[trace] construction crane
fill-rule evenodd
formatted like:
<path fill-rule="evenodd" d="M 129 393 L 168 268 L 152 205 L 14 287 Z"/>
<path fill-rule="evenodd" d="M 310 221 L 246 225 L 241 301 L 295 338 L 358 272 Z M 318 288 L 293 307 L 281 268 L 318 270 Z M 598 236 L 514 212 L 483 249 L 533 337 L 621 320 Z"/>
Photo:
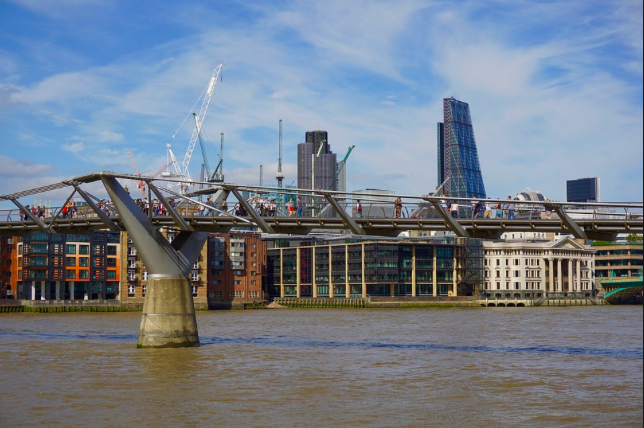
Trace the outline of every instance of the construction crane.
<path fill-rule="evenodd" d="M 203 160 L 202 164 L 200 181 L 204 182 L 209 179 L 211 173 L 206 151 L 201 132 L 201 125 L 198 120 L 196 113 L 193 112 L 193 116 L 195 123 L 195 128 L 197 131 L 198 138 L 200 145 Z"/>
<path fill-rule="evenodd" d="M 280 118 L 279 123 L 279 152 L 278 165 L 278 169 L 276 177 L 278 185 L 278 189 L 283 187 L 283 183 L 284 175 L 282 171 L 282 155 L 283 151 L 282 128 L 282 121 Z"/>
<path fill-rule="evenodd" d="M 150 177 L 155 178 L 173 164 L 171 161 L 161 168 Z M 146 197 L 145 187 L 146 185 L 145 181 L 141 180 L 137 185 L 137 187 L 141 189 L 143 199 L 147 198 Z M 132 162 L 136 174 L 137 176 L 142 177 L 137 168 L 135 161 L 131 152 L 128 152 L 128 156 L 129 156 Z"/>
<path fill-rule="evenodd" d="M 260 179 L 259 186 L 262 187 L 263 185 L 263 165 L 260 165 Z"/>
<path fill-rule="evenodd" d="M 339 175 L 343 169 L 346 164 L 346 162 L 348 159 L 353 150 L 356 146 L 354 145 L 350 147 L 349 147 L 346 155 L 343 160 L 341 160 L 338 164 L 338 169 L 333 178 L 329 186 L 328 190 L 334 190 L 334 186 L 337 181 Z"/>
<path fill-rule="evenodd" d="M 137 167 L 133 156 L 131 152 L 128 152 L 128 156 L 129 156 L 133 165 L 135 172 L 137 176 L 141 177 L 141 175 L 139 172 Z M 145 184 L 142 180 L 138 182 L 137 187 L 141 189 L 142 193 L 142 198 L 144 199 L 146 198 L 145 189 Z"/>
<path fill-rule="evenodd" d="M 216 183 L 224 183 L 223 166 L 223 160 L 224 138 L 224 133 L 221 133 L 220 147 L 219 162 L 215 170 L 212 174 L 208 181 Z"/>
<path fill-rule="evenodd" d="M 178 163 L 170 147 L 167 143 L 168 153 L 171 158 L 175 168 L 175 174 L 166 174 L 173 175 L 177 178 L 185 182 L 180 187 L 180 192 L 184 193 L 188 191 L 188 186 L 187 182 L 191 181 L 189 170 L 189 166 L 196 143 L 200 136 L 201 130 L 210 101 L 214 92 L 215 87 L 223 66 L 223 64 L 219 64 L 213 71 L 207 87 L 199 114 L 195 114 L 195 126 L 185 155 L 182 164 Z"/>

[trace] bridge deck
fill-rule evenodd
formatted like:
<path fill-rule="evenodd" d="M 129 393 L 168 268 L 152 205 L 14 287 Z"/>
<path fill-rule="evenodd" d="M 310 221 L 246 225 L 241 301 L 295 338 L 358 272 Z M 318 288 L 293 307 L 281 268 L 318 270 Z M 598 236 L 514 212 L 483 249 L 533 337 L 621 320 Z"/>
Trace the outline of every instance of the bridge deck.
<path fill-rule="evenodd" d="M 562 220 L 520 219 L 513 220 L 497 219 L 473 220 L 469 219 L 460 219 L 456 221 L 473 237 L 486 238 L 497 238 L 501 233 L 517 232 L 571 233 Z M 405 230 L 432 231 L 451 231 L 442 218 L 435 219 L 354 219 L 364 230 L 367 235 L 382 236 L 394 236 Z M 341 218 L 327 218 L 261 217 L 276 233 L 295 234 L 306 234 L 315 229 L 320 229 L 332 231 L 346 230 L 347 227 Z M 643 231 L 641 220 L 576 220 L 576 224 L 586 232 L 591 239 L 598 239 L 627 230 L 640 235 Z M 184 220 L 197 231 L 220 232 L 227 232 L 234 228 L 257 227 L 256 223 L 248 216 L 249 223 L 237 218 L 230 217 L 184 216 Z M 83 218 L 58 218 L 54 229 L 59 233 L 85 233 L 92 230 L 105 229 L 105 224 L 98 216 Z M 28 219 L 23 221 L 0 222 L 0 235 L 18 235 L 41 230 L 38 224 Z M 177 228 L 175 221 L 169 215 L 159 217 L 152 217 L 151 221 L 156 227 Z M 110 217 L 122 230 L 126 230 L 118 216 Z M 43 223 L 48 224 L 47 218 Z"/>

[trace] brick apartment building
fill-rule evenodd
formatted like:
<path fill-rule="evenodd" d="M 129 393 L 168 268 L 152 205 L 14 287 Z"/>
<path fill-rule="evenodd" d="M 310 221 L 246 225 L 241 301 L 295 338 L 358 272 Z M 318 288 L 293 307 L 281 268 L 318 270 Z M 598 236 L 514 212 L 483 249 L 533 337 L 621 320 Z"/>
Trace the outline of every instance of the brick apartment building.
<path fill-rule="evenodd" d="M 18 279 L 18 266 L 16 254 L 17 254 L 17 239 L 14 237 L 0 236 L 0 299 L 17 299 L 16 294 Z"/>

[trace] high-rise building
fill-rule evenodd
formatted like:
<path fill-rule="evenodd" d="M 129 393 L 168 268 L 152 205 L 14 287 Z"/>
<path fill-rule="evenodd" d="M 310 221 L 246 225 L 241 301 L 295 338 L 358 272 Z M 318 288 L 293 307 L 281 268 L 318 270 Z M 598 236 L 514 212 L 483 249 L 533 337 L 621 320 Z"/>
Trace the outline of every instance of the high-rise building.
<path fill-rule="evenodd" d="M 443 194 L 454 197 L 469 198 L 475 196 L 479 198 L 487 198 L 482 176 L 469 108 L 469 104 L 452 98 L 444 98 L 444 121 L 437 126 L 438 154 L 438 186 L 445 184 Z"/>
<path fill-rule="evenodd" d="M 584 178 L 573 180 L 567 180 L 567 202 L 600 202 L 600 180 L 596 177 L 591 178 Z"/>
<path fill-rule="evenodd" d="M 312 182 L 313 160 L 315 163 L 315 176 L 314 187 L 317 189 L 337 190 L 337 183 L 333 181 L 338 167 L 337 162 L 337 156 L 331 150 L 327 131 L 306 131 L 306 142 L 298 145 L 298 188 L 303 189 L 308 189 L 312 188 Z M 311 206 L 311 198 L 304 198 L 303 202 L 307 207 Z M 305 214 L 310 215 L 312 210 L 306 209 Z"/>

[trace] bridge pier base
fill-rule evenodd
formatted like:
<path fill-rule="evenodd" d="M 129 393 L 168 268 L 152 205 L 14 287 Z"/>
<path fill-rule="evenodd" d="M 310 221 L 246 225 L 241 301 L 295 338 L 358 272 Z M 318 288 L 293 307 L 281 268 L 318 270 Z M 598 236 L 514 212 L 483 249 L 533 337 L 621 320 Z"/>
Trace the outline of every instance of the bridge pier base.
<path fill-rule="evenodd" d="M 200 346 L 196 319 L 190 283 L 186 277 L 176 277 L 161 275 L 149 275 L 137 347 L 142 348 L 163 348 L 186 347 L 196 347 Z"/>

